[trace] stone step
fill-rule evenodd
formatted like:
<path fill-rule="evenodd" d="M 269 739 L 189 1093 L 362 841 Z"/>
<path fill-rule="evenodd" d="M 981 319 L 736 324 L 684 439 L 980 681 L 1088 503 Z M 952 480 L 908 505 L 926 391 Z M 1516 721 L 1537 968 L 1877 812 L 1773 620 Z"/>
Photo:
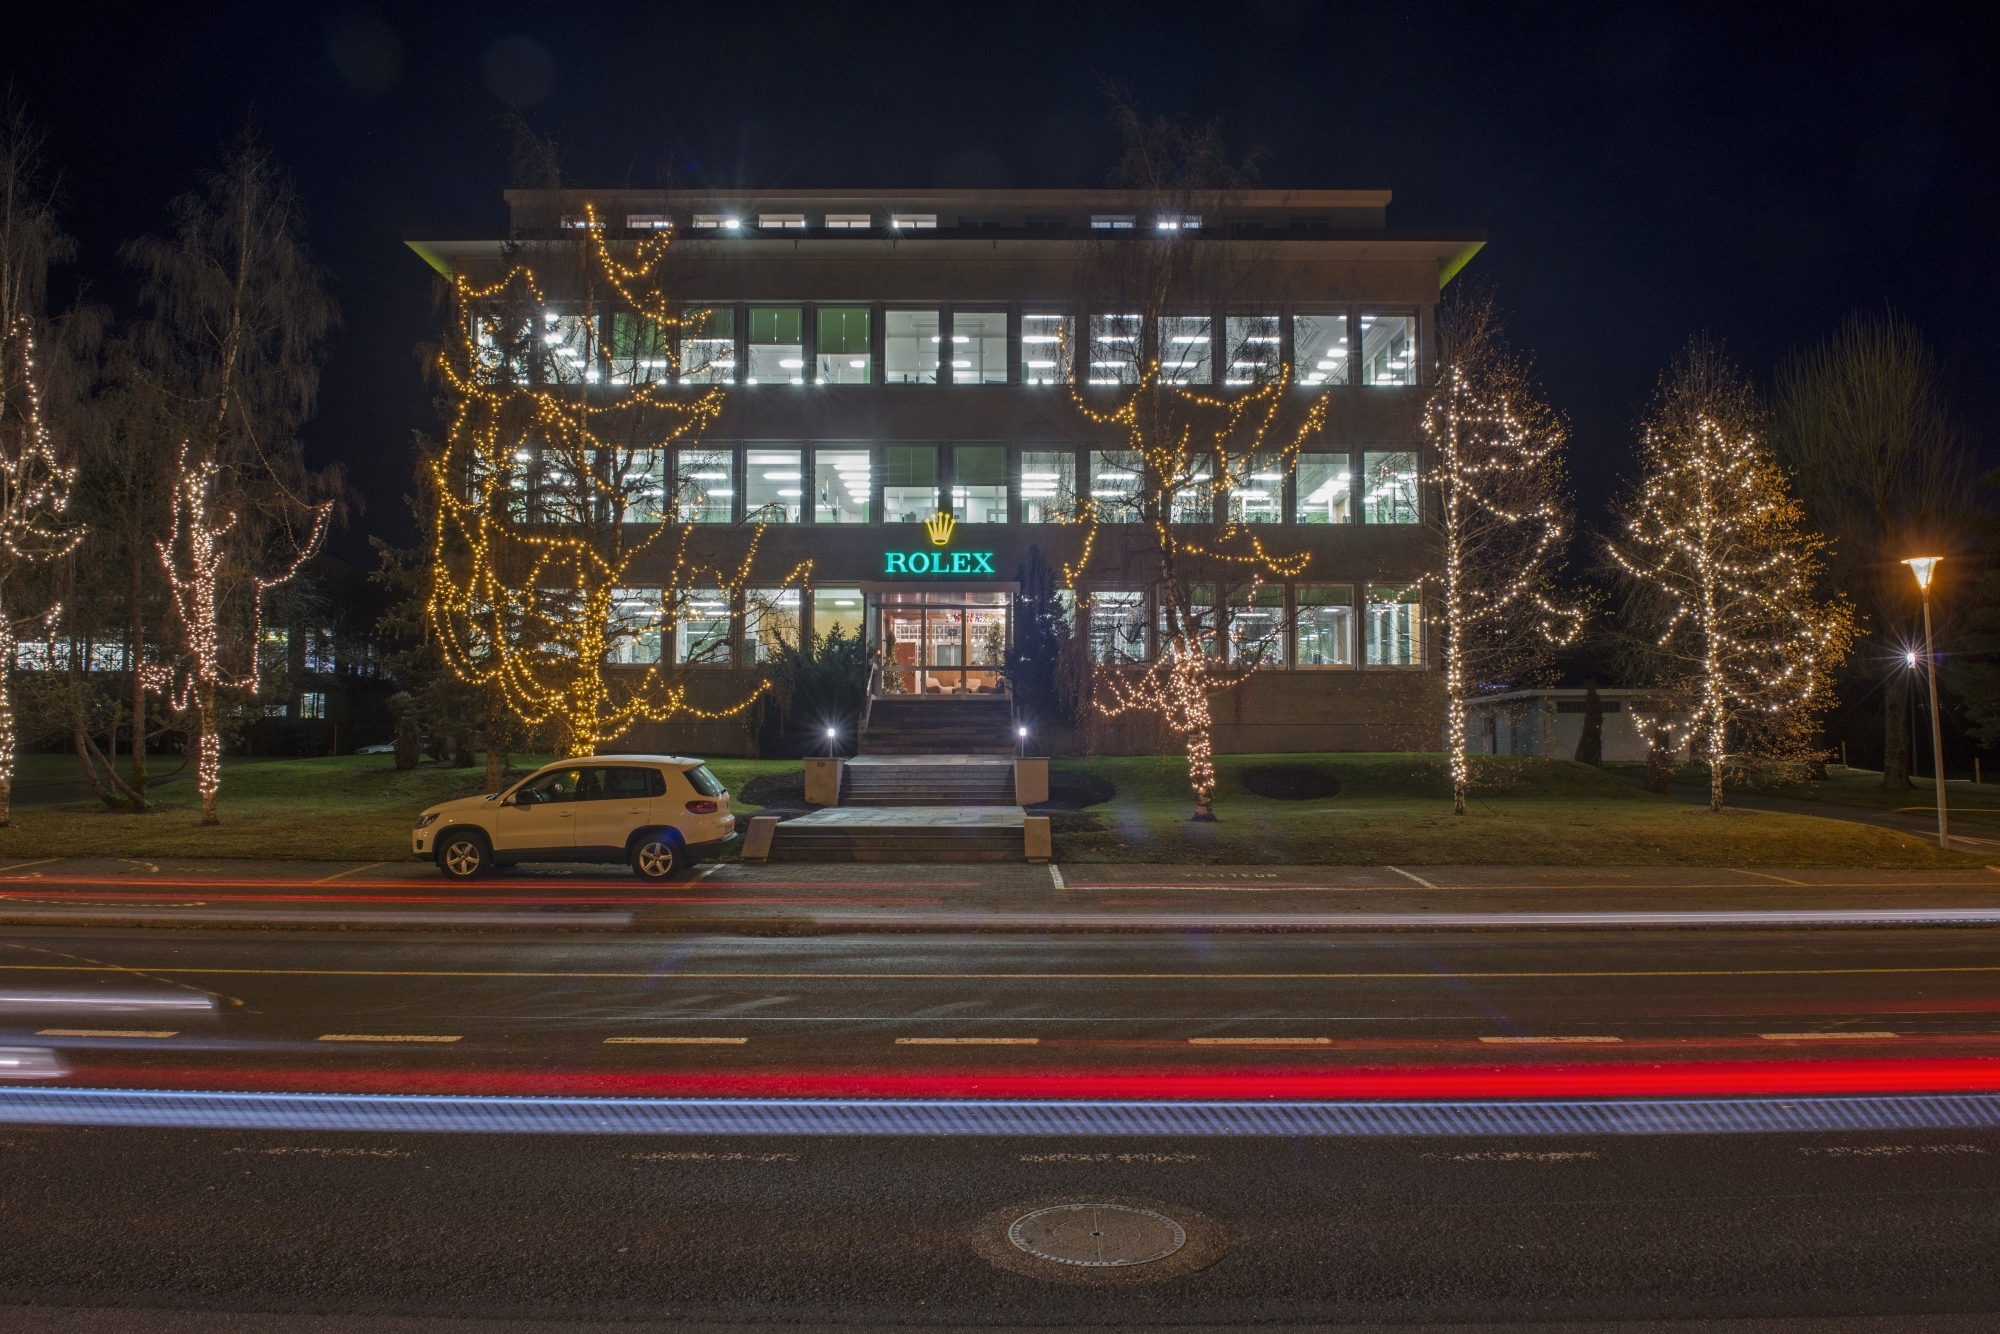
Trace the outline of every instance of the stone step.
<path fill-rule="evenodd" d="M 970 829 L 940 829 L 933 827 L 805 830 L 789 828 L 789 821 L 774 835 L 769 859 L 774 862 L 994 862 L 1025 860 L 1022 834 L 1018 828 Z"/>

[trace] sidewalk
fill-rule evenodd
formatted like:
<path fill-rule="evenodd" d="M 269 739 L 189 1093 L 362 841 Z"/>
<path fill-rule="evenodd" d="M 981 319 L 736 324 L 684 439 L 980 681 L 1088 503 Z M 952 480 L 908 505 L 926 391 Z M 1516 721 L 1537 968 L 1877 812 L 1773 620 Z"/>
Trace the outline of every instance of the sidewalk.
<path fill-rule="evenodd" d="M 448 881 L 422 862 L 318 863 L 60 859 L 0 866 L 0 926 L 685 933 L 788 935 L 902 932 L 1323 932 L 1443 929 L 1506 930 L 1923 925 L 2000 926 L 2000 871 L 1767 870 L 1715 868 L 1153 866 L 1125 864 L 712 865 L 690 879 L 656 887 L 617 869 L 585 866 L 521 868 L 467 886 Z"/>

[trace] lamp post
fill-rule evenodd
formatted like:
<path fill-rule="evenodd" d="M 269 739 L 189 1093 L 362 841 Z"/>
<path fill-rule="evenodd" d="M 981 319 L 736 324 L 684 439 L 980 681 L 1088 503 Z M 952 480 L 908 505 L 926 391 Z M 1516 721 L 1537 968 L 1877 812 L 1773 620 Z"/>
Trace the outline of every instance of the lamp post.
<path fill-rule="evenodd" d="M 1934 570 L 1942 557 L 1907 558 L 1903 563 L 1910 566 L 1922 592 L 1925 635 L 1925 654 L 1927 662 L 1930 717 L 1932 738 L 1939 846 L 1949 849 L 1945 784 L 1941 756 L 1941 728 L 1938 707 L 1935 662 L 1928 591 Z"/>

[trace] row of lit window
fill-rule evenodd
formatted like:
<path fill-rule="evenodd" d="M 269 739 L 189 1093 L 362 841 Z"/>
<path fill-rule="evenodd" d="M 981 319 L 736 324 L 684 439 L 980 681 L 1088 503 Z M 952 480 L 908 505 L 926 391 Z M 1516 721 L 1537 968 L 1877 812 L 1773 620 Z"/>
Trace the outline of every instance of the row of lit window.
<path fill-rule="evenodd" d="M 863 524 L 873 521 L 879 499 L 882 522 L 921 523 L 942 507 L 964 524 L 1006 523 L 1011 508 L 1020 524 L 1066 523 L 1081 518 L 1080 464 L 1099 520 L 1114 523 L 1139 522 L 1143 461 L 1136 451 L 1022 447 L 1012 477 L 1008 445 L 918 445 L 720 448 L 709 445 L 675 450 L 671 478 L 665 450 L 619 452 L 622 472 L 602 488 L 639 521 L 663 520 L 671 494 L 677 520 L 711 525 L 737 522 Z M 1220 487 L 1211 461 L 1199 465 L 1172 497 L 1171 522 L 1216 523 L 1218 507 L 1230 523 L 1415 524 L 1420 518 L 1419 454 L 1411 449 L 1350 452 L 1312 451 L 1298 454 L 1291 469 L 1252 460 Z M 531 451 L 522 451 L 527 473 L 515 515 L 536 522 L 579 522 L 591 487 L 577 485 L 552 458 L 537 468 Z"/>
<path fill-rule="evenodd" d="M 1080 345 L 1074 315 L 1057 311 L 964 310 L 937 306 L 881 309 L 868 305 L 752 306 L 688 305 L 677 330 L 667 330 L 628 311 L 611 312 L 608 331 L 586 315 L 544 314 L 537 329 L 509 332 L 482 318 L 474 332 L 488 374 L 510 373 L 557 383 L 654 383 L 771 385 L 840 384 L 1007 384 L 1120 386 L 1138 383 L 1147 365 L 1157 361 L 1160 381 L 1175 385 L 1248 387 L 1273 381 L 1288 363 L 1300 388 L 1349 384 L 1401 388 L 1419 383 L 1421 364 L 1415 313 L 1365 310 L 1146 317 L 1112 312 L 1089 314 Z"/>
<path fill-rule="evenodd" d="M 828 231 L 848 233 L 884 227 L 895 232 L 937 230 L 938 214 L 931 212 L 892 211 L 880 217 L 870 212 L 838 211 L 817 214 L 817 223 L 805 212 L 697 212 L 688 219 L 694 231 L 728 233 L 803 231 L 814 225 Z M 1115 232 L 1146 230 L 1168 234 L 1199 230 L 1203 222 L 1199 214 L 1158 214 L 1146 222 L 1133 213 L 1096 213 L 1089 215 L 1089 228 L 1094 231 Z M 628 231 L 670 231 L 675 224 L 671 215 L 662 213 L 634 213 L 624 217 Z M 585 229 L 591 225 L 586 215 L 570 215 L 563 220 L 566 228 Z M 1070 218 L 1065 216 L 1035 219 L 1043 227 L 1068 227 Z"/>

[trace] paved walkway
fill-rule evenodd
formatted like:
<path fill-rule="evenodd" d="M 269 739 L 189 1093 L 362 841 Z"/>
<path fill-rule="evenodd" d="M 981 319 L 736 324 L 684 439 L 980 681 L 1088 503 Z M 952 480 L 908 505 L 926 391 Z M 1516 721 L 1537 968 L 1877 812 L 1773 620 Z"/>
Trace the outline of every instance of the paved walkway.
<path fill-rule="evenodd" d="M 1733 807 L 1804 815 L 1860 823 L 1919 835 L 1935 843 L 1937 826 L 1933 807 L 1921 812 L 1889 812 L 1825 802 L 1744 793 L 1732 791 L 1726 794 L 1726 803 Z M 2000 855 L 2000 833 L 1985 825 L 1952 825 L 1949 816 L 1949 802 L 1962 799 L 1961 791 L 1948 783 L 1946 798 L 1949 839 L 1952 850 L 1977 854 Z M 1677 799 L 1705 806 L 1709 799 L 1706 787 L 1675 785 L 1669 794 Z M 1963 785 L 1965 795 L 1977 790 L 1971 785 Z"/>

